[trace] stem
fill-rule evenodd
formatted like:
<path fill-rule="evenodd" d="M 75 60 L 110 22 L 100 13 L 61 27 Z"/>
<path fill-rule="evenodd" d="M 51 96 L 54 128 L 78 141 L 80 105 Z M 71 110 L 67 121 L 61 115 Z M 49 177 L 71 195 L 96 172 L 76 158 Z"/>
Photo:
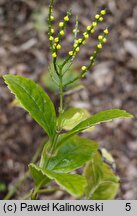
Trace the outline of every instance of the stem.
<path fill-rule="evenodd" d="M 38 190 L 38 193 L 52 193 L 58 191 L 64 191 L 64 190 L 58 187 L 54 187 L 56 188 L 49 188 Z"/>
<path fill-rule="evenodd" d="M 32 191 L 31 196 L 31 200 L 36 200 L 37 196 L 37 190 L 34 189 L 34 191 Z"/>
<path fill-rule="evenodd" d="M 50 16 L 52 15 L 53 5 L 54 0 L 50 0 L 49 10 L 48 15 L 48 34 L 50 38 L 51 34 L 51 30 L 52 26 Z M 50 41 L 49 40 L 50 44 L 50 50 L 52 47 L 52 43 L 54 42 Z"/>
<path fill-rule="evenodd" d="M 35 187 L 34 188 L 31 192 L 30 196 L 31 198 L 31 200 L 36 200 L 37 198 L 38 192 L 40 188 L 43 184 L 45 181 L 45 179 L 43 179 L 40 183 L 40 184 Z"/>
<path fill-rule="evenodd" d="M 53 60 L 54 69 L 59 78 L 59 90 L 60 94 L 59 92 L 60 98 L 60 100 L 59 113 L 63 113 L 64 109 L 63 111 L 63 95 L 64 97 L 63 88 L 63 75 L 62 71 L 63 67 L 61 66 L 62 67 L 57 67 L 57 60 L 56 62 L 57 59 L 56 58 L 54 59 Z"/>
<path fill-rule="evenodd" d="M 54 57 L 53 62 L 54 68 L 56 73 L 58 76 L 59 78 L 60 75 L 58 71 L 57 64 L 57 59 L 55 58 Z"/>
<path fill-rule="evenodd" d="M 12 198 L 11 197 L 15 194 L 17 190 L 21 185 L 30 175 L 29 171 L 28 171 L 26 172 L 25 172 L 23 177 L 19 178 L 18 180 L 15 184 L 7 194 L 4 198 L 4 200 L 8 200 Z M 43 143 L 42 143 L 33 157 L 31 162 L 33 163 L 36 162 L 43 148 L 46 141 L 45 139 Z"/>
<path fill-rule="evenodd" d="M 81 75 L 78 75 L 80 76 L 76 76 L 73 80 L 71 80 L 67 83 L 65 83 L 65 86 L 67 86 L 73 83 L 81 78 Z"/>
<path fill-rule="evenodd" d="M 59 112 L 60 114 L 64 112 L 63 107 L 63 98 L 64 94 L 63 89 L 63 69 L 62 64 L 59 68 L 59 76 L 60 74 L 59 79 L 59 89 L 60 101 Z"/>
<path fill-rule="evenodd" d="M 62 78 L 62 74 L 60 77 L 60 100 L 59 113 L 63 113 L 63 87 Z"/>
<path fill-rule="evenodd" d="M 51 147 L 49 151 L 49 157 L 46 162 L 44 166 L 42 168 L 46 169 L 49 163 L 50 159 L 54 152 L 56 145 L 59 134 L 55 134 L 55 135 L 52 141 Z M 42 181 L 38 186 L 34 187 L 34 188 L 31 193 L 31 200 L 36 200 L 38 194 L 38 190 L 39 191 L 42 184 Z"/>
<path fill-rule="evenodd" d="M 56 146 L 57 140 L 59 135 L 57 133 L 54 138 L 52 143 L 51 148 L 49 151 L 49 157 L 47 161 L 47 162 L 43 168 L 46 169 L 50 160 L 51 157 L 54 152 Z"/>
<path fill-rule="evenodd" d="M 78 27 L 79 28 L 78 16 L 76 16 L 75 30 L 74 35 L 74 45 L 77 39 L 77 36 L 79 31 Z"/>
<path fill-rule="evenodd" d="M 54 187 L 56 188 L 48 188 L 42 189 L 36 188 L 33 192 L 32 191 L 30 195 L 30 193 L 24 198 L 27 198 L 31 196 L 31 200 L 36 200 L 38 194 L 47 193 L 52 193 L 58 191 L 64 191 L 64 190 L 58 187 Z"/>

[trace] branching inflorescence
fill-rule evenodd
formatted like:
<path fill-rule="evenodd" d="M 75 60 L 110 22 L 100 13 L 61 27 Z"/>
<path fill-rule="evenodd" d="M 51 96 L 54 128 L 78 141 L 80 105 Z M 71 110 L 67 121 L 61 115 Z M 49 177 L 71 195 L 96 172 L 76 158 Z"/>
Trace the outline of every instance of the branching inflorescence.
<path fill-rule="evenodd" d="M 59 22 L 59 32 L 56 37 L 55 35 L 55 31 L 53 27 L 54 16 L 53 15 L 53 0 L 51 0 L 50 3 L 48 21 L 48 27 L 49 25 L 48 31 L 50 46 L 50 47 L 52 54 L 54 69 L 60 81 L 59 85 L 60 91 L 60 105 L 59 112 L 63 112 L 63 93 L 64 87 L 65 87 L 71 84 L 77 80 L 84 77 L 87 71 L 88 72 L 94 64 L 97 56 L 99 52 L 102 48 L 104 44 L 107 40 L 107 38 L 106 38 L 108 34 L 109 33 L 108 28 L 104 29 L 103 34 L 98 36 L 98 42 L 96 46 L 96 48 L 92 55 L 90 56 L 89 61 L 90 61 L 88 65 L 83 65 L 80 72 L 78 76 L 71 80 L 64 86 L 62 80 L 65 73 L 63 73 L 63 69 L 65 65 L 69 63 L 68 70 L 77 55 L 77 53 L 79 53 L 81 46 L 86 44 L 88 39 L 95 31 L 95 30 L 99 23 L 103 21 L 106 14 L 106 10 L 101 10 L 99 14 L 96 14 L 94 20 L 91 24 L 91 25 L 87 26 L 86 30 L 81 38 L 77 38 L 78 32 L 79 32 L 78 25 L 78 18 L 76 18 L 76 23 L 75 27 L 73 31 L 74 35 L 74 39 L 73 48 L 72 50 L 68 52 L 68 56 L 65 59 L 62 64 L 58 64 L 57 61 L 58 55 L 58 51 L 62 48 L 61 46 L 61 42 L 65 34 L 65 30 L 68 22 L 69 22 L 71 14 L 71 11 L 68 11 L 66 15 L 63 20 L 63 21 Z"/>

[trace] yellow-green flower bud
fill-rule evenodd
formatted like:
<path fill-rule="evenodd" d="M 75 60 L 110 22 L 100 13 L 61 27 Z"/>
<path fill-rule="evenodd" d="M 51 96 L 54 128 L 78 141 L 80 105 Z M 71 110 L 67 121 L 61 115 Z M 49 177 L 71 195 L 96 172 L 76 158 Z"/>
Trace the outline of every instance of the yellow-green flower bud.
<path fill-rule="evenodd" d="M 69 55 L 72 56 L 73 56 L 73 51 L 69 51 Z"/>
<path fill-rule="evenodd" d="M 54 50 L 56 48 L 56 44 L 56 43 L 52 45 L 54 46 L 52 46 Z"/>
<path fill-rule="evenodd" d="M 106 43 L 107 41 L 107 39 L 105 38 L 103 38 L 103 43 Z"/>
<path fill-rule="evenodd" d="M 52 21 L 54 20 L 54 16 L 51 15 L 50 18 L 51 22 Z"/>
<path fill-rule="evenodd" d="M 87 30 L 90 31 L 91 30 L 91 26 L 87 26 Z"/>
<path fill-rule="evenodd" d="M 102 40 L 103 38 L 102 34 L 101 36 L 100 34 L 98 37 L 98 40 Z"/>
<path fill-rule="evenodd" d="M 92 28 L 91 33 L 94 33 L 96 31 L 93 29 Z"/>
<path fill-rule="evenodd" d="M 60 48 L 61 50 L 61 45 L 59 43 L 57 46 L 58 51 Z"/>
<path fill-rule="evenodd" d="M 91 62 L 94 58 L 92 55 L 90 58 Z"/>
<path fill-rule="evenodd" d="M 65 16 L 64 19 L 64 21 L 68 22 L 69 21 L 69 17 L 67 16 Z"/>
<path fill-rule="evenodd" d="M 58 55 L 54 52 L 52 55 L 53 58 L 56 58 L 57 56 Z"/>
<path fill-rule="evenodd" d="M 89 36 L 86 32 L 86 34 L 84 34 L 84 38 L 87 39 L 89 38 Z"/>
<path fill-rule="evenodd" d="M 49 38 L 50 41 L 53 41 L 54 39 L 51 35 Z"/>
<path fill-rule="evenodd" d="M 104 31 L 104 35 L 105 33 L 106 35 L 109 33 L 108 29 L 105 29 Z"/>
<path fill-rule="evenodd" d="M 64 30 L 60 31 L 60 35 L 63 36 L 64 35 L 64 31 L 62 31 Z"/>
<path fill-rule="evenodd" d="M 81 37 L 79 40 L 78 38 L 78 43 L 81 43 L 82 41 Z"/>
<path fill-rule="evenodd" d="M 75 51 L 78 52 L 80 52 L 78 51 L 80 50 L 78 46 Z"/>
<path fill-rule="evenodd" d="M 95 17 L 95 19 L 99 19 L 100 15 L 98 13 Z"/>
<path fill-rule="evenodd" d="M 57 37 L 53 40 L 57 43 L 59 42 L 59 38 Z"/>
<path fill-rule="evenodd" d="M 102 44 L 101 43 L 96 46 L 100 49 L 102 49 Z"/>
<path fill-rule="evenodd" d="M 85 39 L 82 43 L 84 46 L 86 43 Z"/>
<path fill-rule="evenodd" d="M 101 10 L 100 14 L 101 12 L 101 15 L 105 15 L 106 14 L 106 10 Z"/>
<path fill-rule="evenodd" d="M 97 25 L 97 22 L 93 22 L 92 25 L 94 27 L 98 26 Z"/>
<path fill-rule="evenodd" d="M 51 33 L 54 34 L 55 30 L 54 32 L 54 29 L 51 29 Z"/>
<path fill-rule="evenodd" d="M 100 17 L 99 20 L 101 23 L 103 21 L 103 17 Z"/>
<path fill-rule="evenodd" d="M 86 71 L 87 69 L 87 67 L 86 66 L 82 66 L 81 70 L 82 68 L 82 71 Z"/>
<path fill-rule="evenodd" d="M 76 42 L 74 45 L 74 49 L 75 48 L 78 46 Z"/>
<path fill-rule="evenodd" d="M 60 22 L 59 25 L 59 27 L 63 27 L 64 26 L 64 22 Z"/>

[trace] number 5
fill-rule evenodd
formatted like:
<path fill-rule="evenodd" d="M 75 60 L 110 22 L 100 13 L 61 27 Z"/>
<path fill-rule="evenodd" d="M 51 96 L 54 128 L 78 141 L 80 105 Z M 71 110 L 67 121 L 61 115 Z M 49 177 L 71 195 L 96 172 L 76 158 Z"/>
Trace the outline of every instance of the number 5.
<path fill-rule="evenodd" d="M 125 209 L 126 211 L 130 211 L 131 209 L 131 203 L 126 203 Z"/>

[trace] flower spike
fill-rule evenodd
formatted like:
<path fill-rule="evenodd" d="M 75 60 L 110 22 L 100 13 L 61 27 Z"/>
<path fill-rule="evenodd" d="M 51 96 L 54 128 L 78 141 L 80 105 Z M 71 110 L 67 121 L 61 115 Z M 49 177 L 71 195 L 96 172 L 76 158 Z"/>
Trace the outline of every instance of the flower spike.
<path fill-rule="evenodd" d="M 99 35 L 98 38 L 98 43 L 96 47 L 96 49 L 93 54 L 93 55 L 90 56 L 90 62 L 88 66 L 82 66 L 81 71 L 81 75 L 82 79 L 84 77 L 86 72 L 89 71 L 92 66 L 94 66 L 95 60 L 99 52 L 103 47 L 103 44 L 106 43 L 107 40 L 106 37 L 109 32 L 107 28 L 103 31 L 104 33 L 103 35 Z"/>

